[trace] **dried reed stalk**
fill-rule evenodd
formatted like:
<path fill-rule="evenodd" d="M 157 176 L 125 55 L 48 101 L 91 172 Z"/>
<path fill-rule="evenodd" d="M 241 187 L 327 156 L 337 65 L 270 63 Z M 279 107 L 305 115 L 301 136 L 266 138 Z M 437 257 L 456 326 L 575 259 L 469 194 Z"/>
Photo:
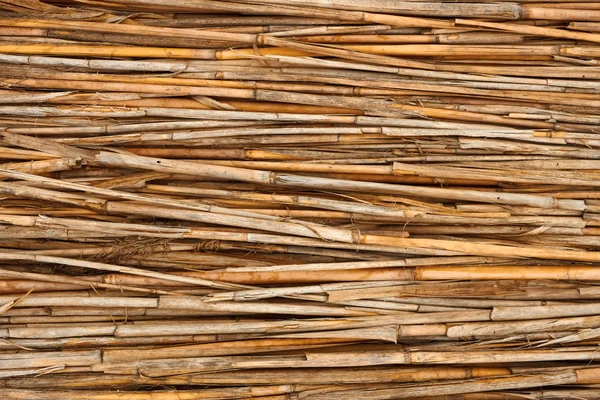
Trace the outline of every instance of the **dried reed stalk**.
<path fill-rule="evenodd" d="M 600 141 L 597 136 L 600 119 L 600 7 L 598 2 L 401 0 L 187 0 L 5 0 L 0 2 L 0 393 L 2 399 L 267 399 L 429 399 L 433 400 L 588 399 L 599 398 L 600 254 Z"/>

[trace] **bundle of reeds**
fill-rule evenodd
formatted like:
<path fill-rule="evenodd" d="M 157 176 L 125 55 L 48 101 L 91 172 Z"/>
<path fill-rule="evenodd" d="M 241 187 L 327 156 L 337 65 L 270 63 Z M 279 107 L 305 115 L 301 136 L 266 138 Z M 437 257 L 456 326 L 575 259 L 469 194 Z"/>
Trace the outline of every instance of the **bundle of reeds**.
<path fill-rule="evenodd" d="M 376 399 L 600 399 L 600 136 L 600 2 L 573 0 L 456 1 L 452 0 L 0 0 L 0 399 L 159 400 L 224 399 L 288 400 Z"/>

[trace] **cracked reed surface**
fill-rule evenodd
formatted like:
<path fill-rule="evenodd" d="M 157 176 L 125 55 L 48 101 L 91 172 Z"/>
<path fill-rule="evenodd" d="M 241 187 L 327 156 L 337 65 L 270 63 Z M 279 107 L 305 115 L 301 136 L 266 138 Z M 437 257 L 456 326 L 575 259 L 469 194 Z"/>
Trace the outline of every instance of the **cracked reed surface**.
<path fill-rule="evenodd" d="M 0 399 L 154 400 L 231 399 L 281 400 L 430 399 L 442 400 L 600 399 L 600 137 L 600 1 L 386 0 L 0 0 Z"/>

